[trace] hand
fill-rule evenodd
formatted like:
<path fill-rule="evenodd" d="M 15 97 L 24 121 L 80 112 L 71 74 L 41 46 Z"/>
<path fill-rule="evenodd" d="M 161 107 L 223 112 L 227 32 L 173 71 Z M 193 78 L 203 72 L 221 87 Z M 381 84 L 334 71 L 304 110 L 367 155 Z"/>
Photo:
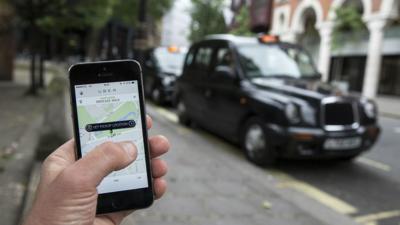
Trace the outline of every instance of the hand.
<path fill-rule="evenodd" d="M 97 192 L 96 188 L 103 178 L 113 171 L 122 169 L 136 159 L 137 153 L 135 145 L 130 142 L 112 143 L 110 142 L 100 145 L 79 160 L 75 160 L 74 146 L 75 146 L 74 140 L 70 140 L 60 147 L 46 158 L 42 166 L 41 179 L 36 193 L 36 197 L 31 210 L 25 221 L 24 225 L 57 225 L 76 224 L 117 225 L 132 211 L 119 212 L 96 216 Z M 165 162 L 157 157 L 167 152 L 170 146 L 168 140 L 162 136 L 156 136 L 149 138 L 152 169 L 155 197 L 160 198 L 166 190 L 166 182 L 163 178 L 167 171 L 167 166 Z M 147 128 L 149 129 L 152 125 L 151 117 L 147 117 Z"/>

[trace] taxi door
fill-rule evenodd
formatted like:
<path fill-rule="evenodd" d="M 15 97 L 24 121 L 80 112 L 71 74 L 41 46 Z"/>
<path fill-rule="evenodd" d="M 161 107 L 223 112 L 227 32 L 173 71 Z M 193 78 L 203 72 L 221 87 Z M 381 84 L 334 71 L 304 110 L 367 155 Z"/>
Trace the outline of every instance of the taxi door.
<path fill-rule="evenodd" d="M 207 106 L 206 105 L 206 99 L 204 95 L 206 83 L 207 81 L 206 77 L 209 72 L 212 59 L 213 52 L 214 48 L 206 43 L 202 43 L 195 47 L 191 48 L 186 59 L 183 75 L 180 79 L 181 81 L 180 90 L 181 88 L 181 97 L 186 107 L 188 115 L 201 125 L 207 124 L 208 122 L 206 115 Z"/>
<path fill-rule="evenodd" d="M 233 52 L 229 47 L 228 43 L 222 41 L 216 46 L 218 46 L 215 50 L 213 58 L 213 62 L 208 78 L 207 86 L 204 93 L 207 103 L 207 117 L 208 117 L 213 130 L 219 134 L 229 139 L 236 138 L 237 131 L 240 121 L 241 116 L 244 112 L 243 107 L 240 103 L 240 90 L 239 81 L 237 74 Z"/>

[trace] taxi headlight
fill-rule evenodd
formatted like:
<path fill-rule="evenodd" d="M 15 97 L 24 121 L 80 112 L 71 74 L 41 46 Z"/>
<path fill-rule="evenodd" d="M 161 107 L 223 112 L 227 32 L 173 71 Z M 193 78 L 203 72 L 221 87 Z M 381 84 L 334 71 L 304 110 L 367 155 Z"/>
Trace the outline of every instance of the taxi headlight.
<path fill-rule="evenodd" d="M 285 112 L 286 116 L 290 123 L 294 124 L 300 122 L 301 118 L 300 116 L 300 112 L 298 107 L 292 103 L 286 105 Z"/>
<path fill-rule="evenodd" d="M 367 117 L 371 118 L 375 118 L 377 114 L 377 109 L 374 103 L 370 101 L 367 101 L 367 102 L 363 104 L 364 111 L 367 116 Z"/>

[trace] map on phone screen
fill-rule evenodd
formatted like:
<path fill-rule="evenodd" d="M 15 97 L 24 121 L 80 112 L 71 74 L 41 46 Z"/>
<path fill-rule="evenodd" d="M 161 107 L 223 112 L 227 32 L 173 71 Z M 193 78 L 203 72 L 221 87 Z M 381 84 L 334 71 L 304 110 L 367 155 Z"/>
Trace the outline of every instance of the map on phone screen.
<path fill-rule="evenodd" d="M 127 141 L 132 141 L 136 146 L 138 150 L 138 156 L 136 160 L 127 167 L 121 170 L 113 172 L 103 179 L 101 183 L 97 188 L 99 193 L 107 193 L 148 187 L 146 169 L 146 164 L 144 152 L 142 126 L 138 86 L 138 81 L 124 81 L 119 82 L 88 84 L 75 86 L 75 91 L 78 121 L 78 127 L 82 157 L 99 145 L 108 141 L 116 142 Z"/>

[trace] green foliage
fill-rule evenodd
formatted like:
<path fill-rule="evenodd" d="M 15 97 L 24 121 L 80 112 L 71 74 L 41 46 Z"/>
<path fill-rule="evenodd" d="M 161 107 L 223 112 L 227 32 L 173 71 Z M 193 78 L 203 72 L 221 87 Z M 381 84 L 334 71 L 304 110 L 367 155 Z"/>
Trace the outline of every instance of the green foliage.
<path fill-rule="evenodd" d="M 333 47 L 336 48 L 343 41 L 343 34 L 346 34 L 346 38 L 351 40 L 356 41 L 362 38 L 363 33 L 361 31 L 365 29 L 365 25 L 362 19 L 362 16 L 355 6 L 350 5 L 346 6 L 340 7 L 335 10 L 336 16 L 334 23 L 333 38 Z"/>
<path fill-rule="evenodd" d="M 238 14 L 235 19 L 235 23 L 234 28 L 229 32 L 235 35 L 250 36 L 254 35 L 253 34 L 250 29 L 250 19 L 249 8 L 245 6 L 242 6 Z"/>
<path fill-rule="evenodd" d="M 139 0 L 117 0 L 115 5 L 113 8 L 114 13 L 112 17 L 120 21 L 128 26 L 136 26 L 138 23 L 138 18 L 137 13 L 139 9 Z M 148 13 L 151 17 L 157 21 L 162 18 L 162 17 L 170 8 L 172 6 L 173 0 L 147 0 L 147 7 Z"/>
<path fill-rule="evenodd" d="M 222 11 L 223 9 L 224 0 L 192 0 L 193 7 L 191 13 L 192 21 L 190 27 L 190 32 L 189 39 L 194 42 L 198 41 L 202 39 L 207 35 L 211 34 L 226 33 L 226 26 Z"/>
<path fill-rule="evenodd" d="M 351 31 L 356 31 L 364 28 L 364 23 L 362 20 L 362 16 L 358 11 L 356 7 L 352 6 L 343 6 L 345 7 L 340 7 L 335 10 L 337 16 L 335 20 L 335 30 L 342 31 L 342 32 Z"/>
<path fill-rule="evenodd" d="M 36 1 L 30 0 L 8 0 L 16 9 L 20 23 L 27 25 L 34 25 L 43 31 L 54 35 L 61 34 L 66 30 L 73 29 L 98 29 L 104 26 L 111 19 L 116 19 L 128 26 L 132 27 L 137 25 L 138 10 L 139 4 L 139 0 L 81 0 L 77 1 L 59 0 L 40 0 Z M 148 0 L 148 12 L 151 17 L 157 20 L 161 18 L 164 13 L 171 7 L 173 0 Z"/>

